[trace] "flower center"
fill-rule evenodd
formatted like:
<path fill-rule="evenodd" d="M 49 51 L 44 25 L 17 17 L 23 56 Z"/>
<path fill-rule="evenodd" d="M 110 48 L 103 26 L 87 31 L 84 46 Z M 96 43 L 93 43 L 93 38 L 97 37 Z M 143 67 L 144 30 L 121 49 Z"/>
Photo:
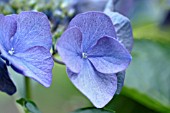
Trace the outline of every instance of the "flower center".
<path fill-rule="evenodd" d="M 84 53 L 82 53 L 82 58 L 86 59 L 87 57 L 87 53 L 82 52 Z"/>
<path fill-rule="evenodd" d="M 15 54 L 14 53 L 14 48 L 10 48 L 12 49 L 7 52 L 11 55 Z"/>

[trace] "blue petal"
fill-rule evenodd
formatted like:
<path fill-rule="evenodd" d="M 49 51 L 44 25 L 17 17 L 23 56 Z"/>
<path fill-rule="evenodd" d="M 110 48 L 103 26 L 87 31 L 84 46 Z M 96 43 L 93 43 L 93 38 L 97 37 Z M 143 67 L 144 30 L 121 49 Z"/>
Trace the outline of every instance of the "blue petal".
<path fill-rule="evenodd" d="M 57 49 L 63 61 L 67 66 L 70 70 L 76 73 L 78 73 L 80 70 L 82 65 L 81 50 L 82 37 L 82 33 L 80 31 L 77 27 L 73 27 L 65 31 L 57 42 Z"/>
<path fill-rule="evenodd" d="M 114 27 L 112 22 L 110 18 L 105 14 L 101 12 L 87 12 L 85 13 L 79 14 L 70 21 L 69 27 L 73 27 L 75 26 L 79 28 L 82 33 L 82 38 L 83 36 L 82 43 L 82 48 L 85 53 L 91 46 L 93 46 L 97 41 L 97 40 L 106 35 L 111 37 L 116 38 L 116 35 Z"/>
<path fill-rule="evenodd" d="M 34 46 L 36 47 L 28 48 L 30 49 L 24 51 L 21 53 L 15 53 L 12 55 L 10 55 L 4 51 L 2 51 L 2 56 L 6 59 L 7 59 L 12 68 L 16 71 L 28 77 L 32 78 L 40 83 L 46 87 L 49 87 L 51 83 L 52 78 L 52 74 L 53 62 L 54 64 L 53 59 L 50 52 L 48 50 L 41 46 Z"/>
<path fill-rule="evenodd" d="M 68 69 L 67 68 L 67 72 L 69 76 L 69 77 L 73 83 L 84 95 L 88 97 L 91 102 L 98 108 L 101 108 L 105 106 L 113 97 L 117 88 L 117 78 L 115 74 L 103 74 L 99 72 L 96 71 L 93 67 L 88 60 L 84 60 L 82 69 L 81 70 L 79 74 L 74 73 Z"/>
<path fill-rule="evenodd" d="M 17 26 L 16 20 L 14 19 L 16 19 L 16 15 L 12 15 L 8 16 L 0 15 L 0 43 L 4 48 L 4 49 L 8 50 L 10 48 L 10 44 L 9 41 L 10 43 L 10 38 L 15 34 Z"/>
<path fill-rule="evenodd" d="M 99 39 L 95 46 L 90 50 L 87 52 L 88 58 L 92 63 L 97 70 L 102 73 L 116 73 L 122 71 L 126 69 L 130 63 L 131 59 L 131 55 L 130 54 L 124 47 L 124 46 L 119 43 L 116 39 L 110 38 L 108 36 L 102 37 L 104 38 Z"/>
<path fill-rule="evenodd" d="M 29 11 L 27 12 L 21 12 L 17 17 L 17 30 L 14 36 L 10 40 L 12 44 L 11 45 L 11 49 L 12 47 L 15 51 L 16 52 L 22 52 L 34 46 L 42 46 L 49 50 L 51 48 L 52 42 L 52 36 L 50 30 L 50 25 L 48 19 L 45 14 L 39 12 L 35 12 Z"/>
<path fill-rule="evenodd" d="M 119 41 L 124 44 L 124 45 L 129 52 L 131 52 L 133 45 L 133 39 L 132 28 L 130 22 L 130 20 L 126 17 L 116 12 L 111 12 L 109 11 L 105 13 L 109 16 L 110 16 L 111 19 L 114 25 L 116 31 L 116 35 L 117 35 Z"/>
<path fill-rule="evenodd" d="M 116 94 L 120 94 L 121 91 L 124 84 L 125 75 L 125 71 L 120 72 L 116 73 L 117 79 L 117 87 Z"/>
<path fill-rule="evenodd" d="M 12 95 L 16 92 L 16 88 L 14 84 L 10 78 L 8 72 L 7 68 L 5 63 L 0 59 L 0 90 L 7 93 L 7 94 Z"/>

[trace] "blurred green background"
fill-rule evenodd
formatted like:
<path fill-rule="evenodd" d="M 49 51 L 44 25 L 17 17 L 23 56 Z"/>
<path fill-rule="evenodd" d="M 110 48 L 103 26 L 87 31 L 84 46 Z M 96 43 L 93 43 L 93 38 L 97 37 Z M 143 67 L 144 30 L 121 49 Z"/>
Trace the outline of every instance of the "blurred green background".
<path fill-rule="evenodd" d="M 122 91 L 120 95 L 116 95 L 112 100 L 105 108 L 114 110 L 118 113 L 170 113 L 170 0 L 116 0 L 115 3 L 115 10 L 130 18 L 132 23 L 134 39 L 134 47 L 132 53 L 133 58 L 132 62 L 126 72 L 125 84 Z M 32 0 L 28 1 L 24 0 L 0 0 L 0 12 L 4 14 L 18 13 L 24 10 L 32 10 L 41 11 L 45 13 L 48 17 L 51 22 L 52 29 L 54 41 L 58 38 L 66 27 L 71 18 L 78 13 L 79 13 L 91 10 L 95 10 L 102 11 L 104 8 L 107 0 Z M 87 98 L 78 91 L 73 85 L 70 81 L 66 74 L 65 70 L 65 66 L 55 64 L 53 71 L 53 80 L 52 84 L 50 88 L 45 88 L 39 84 L 32 80 L 32 96 L 34 101 L 38 106 L 42 113 L 67 113 L 75 110 L 79 108 L 91 107 L 92 105 Z M 19 110 L 21 110 L 21 106 L 16 104 L 15 101 L 17 99 L 24 96 L 24 81 L 23 76 L 16 73 L 9 68 L 11 76 L 15 83 L 17 87 L 18 92 L 13 96 L 9 96 L 4 93 L 0 92 L 0 113 L 19 113 Z"/>

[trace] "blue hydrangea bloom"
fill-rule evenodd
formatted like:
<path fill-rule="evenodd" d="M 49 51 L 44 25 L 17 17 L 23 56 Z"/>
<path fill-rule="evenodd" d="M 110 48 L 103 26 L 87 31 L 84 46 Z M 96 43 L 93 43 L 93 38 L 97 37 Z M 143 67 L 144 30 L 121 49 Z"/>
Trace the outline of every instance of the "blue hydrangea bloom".
<path fill-rule="evenodd" d="M 83 94 L 89 98 L 89 99 L 96 107 L 101 108 L 105 106 L 113 97 L 116 92 L 118 82 L 117 73 L 124 71 L 127 68 L 131 61 L 131 56 L 129 52 L 123 44 L 119 41 L 115 27 L 110 17 L 105 14 L 101 12 L 87 12 L 78 15 L 72 19 L 69 25 L 67 30 L 61 36 L 57 43 L 57 49 L 62 59 L 66 65 L 67 69 L 67 73 L 69 77 L 72 82 Z"/>
<path fill-rule="evenodd" d="M 52 43 L 52 36 L 50 30 L 50 25 L 48 19 L 45 14 L 38 12 L 28 11 L 30 12 L 21 12 L 20 14 L 16 15 L 15 14 L 6 16 L 2 15 L 0 15 L 0 46 L 1 58 L 3 58 L 7 63 L 9 65 L 16 71 L 39 82 L 40 83 L 45 86 L 48 87 L 50 86 L 52 80 L 52 76 L 53 60 L 50 50 Z"/>

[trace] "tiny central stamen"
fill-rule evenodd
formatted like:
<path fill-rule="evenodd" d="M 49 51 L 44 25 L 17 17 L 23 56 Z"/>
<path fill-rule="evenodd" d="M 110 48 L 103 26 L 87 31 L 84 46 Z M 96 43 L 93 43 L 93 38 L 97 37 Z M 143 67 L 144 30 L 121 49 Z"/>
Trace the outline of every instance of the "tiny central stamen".
<path fill-rule="evenodd" d="M 87 54 L 83 52 L 82 54 L 82 58 L 85 58 L 83 59 L 87 58 Z"/>
<path fill-rule="evenodd" d="M 14 48 L 10 48 L 12 49 L 7 52 L 11 55 L 15 54 L 14 53 Z"/>

